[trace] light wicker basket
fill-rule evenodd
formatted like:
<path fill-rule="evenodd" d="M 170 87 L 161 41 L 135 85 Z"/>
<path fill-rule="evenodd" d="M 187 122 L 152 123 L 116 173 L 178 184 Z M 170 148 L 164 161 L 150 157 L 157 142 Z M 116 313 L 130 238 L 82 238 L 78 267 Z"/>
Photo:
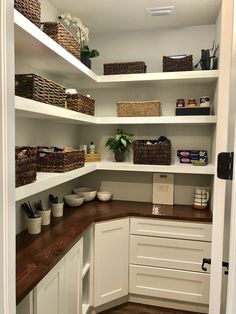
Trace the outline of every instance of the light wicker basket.
<path fill-rule="evenodd" d="M 40 28 L 41 26 L 41 6 L 39 1 L 37 0 L 15 0 L 14 3 L 14 8 L 23 15 L 34 24 L 38 27 Z"/>
<path fill-rule="evenodd" d="M 61 46 L 73 55 L 78 59 L 80 59 L 80 44 L 74 36 L 59 22 L 47 22 L 43 23 L 43 31 Z"/>
<path fill-rule="evenodd" d="M 155 116 L 160 116 L 160 111 L 161 103 L 157 100 L 153 100 L 151 101 L 121 101 L 117 102 L 117 116 L 120 117 L 136 117 Z"/>
<path fill-rule="evenodd" d="M 65 106 L 66 97 L 65 92 L 65 87 L 62 86 L 50 80 L 44 78 L 40 76 L 33 74 L 15 74 L 15 94 L 22 97 L 27 98 L 44 103 L 53 105 L 61 107 Z"/>

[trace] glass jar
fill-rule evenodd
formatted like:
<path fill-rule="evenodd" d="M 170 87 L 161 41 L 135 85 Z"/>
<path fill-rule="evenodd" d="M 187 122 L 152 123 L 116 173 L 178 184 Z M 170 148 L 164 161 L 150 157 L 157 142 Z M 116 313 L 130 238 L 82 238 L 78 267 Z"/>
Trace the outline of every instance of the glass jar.
<path fill-rule="evenodd" d="M 185 99 L 177 99 L 176 103 L 176 107 L 178 108 L 185 107 Z"/>
<path fill-rule="evenodd" d="M 196 99 L 189 99 L 188 102 L 188 107 L 196 107 L 197 105 Z"/>

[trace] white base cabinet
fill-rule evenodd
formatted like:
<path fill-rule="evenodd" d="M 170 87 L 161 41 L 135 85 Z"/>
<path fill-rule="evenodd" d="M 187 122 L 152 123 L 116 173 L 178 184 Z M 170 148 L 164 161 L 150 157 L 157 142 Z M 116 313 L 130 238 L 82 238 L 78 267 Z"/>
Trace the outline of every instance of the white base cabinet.
<path fill-rule="evenodd" d="M 209 304 L 209 293 L 210 275 L 202 271 L 201 266 L 203 258 L 211 258 L 211 224 L 175 221 L 172 220 L 131 218 L 130 227 L 130 252 L 129 293 L 140 295 L 193 303 L 205 304 Z"/>
<path fill-rule="evenodd" d="M 129 249 L 129 218 L 119 219 L 95 224 L 95 248 L 94 271 L 94 306 L 96 307 L 122 297 L 128 294 L 128 271 Z"/>
<path fill-rule="evenodd" d="M 36 287 L 34 290 L 34 314 L 43 314 L 47 313 L 54 314 L 81 314 L 82 311 L 81 296 L 82 291 L 81 286 L 83 250 L 83 242 L 79 241 L 59 263 L 52 269 Z"/>
<path fill-rule="evenodd" d="M 34 314 L 33 309 L 33 291 L 32 291 L 17 305 L 16 310 L 16 314 Z"/>

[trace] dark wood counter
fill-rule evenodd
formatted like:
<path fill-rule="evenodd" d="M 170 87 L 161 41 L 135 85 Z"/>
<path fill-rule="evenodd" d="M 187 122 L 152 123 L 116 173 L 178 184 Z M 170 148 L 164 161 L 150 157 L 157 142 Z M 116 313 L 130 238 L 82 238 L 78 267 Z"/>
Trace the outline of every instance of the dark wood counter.
<path fill-rule="evenodd" d="M 50 226 L 42 227 L 42 232 L 38 235 L 30 235 L 25 231 L 17 235 L 16 242 L 17 249 L 16 256 L 16 299 L 17 305 L 37 284 L 74 245 L 79 240 L 83 233 L 92 223 L 131 216 L 153 218 L 180 220 L 205 223 L 211 223 L 212 219 L 212 213 L 208 210 L 194 210 L 191 206 L 181 205 L 167 206 L 162 205 L 158 206 L 158 210 L 153 213 L 153 204 L 149 203 L 122 201 L 113 201 L 105 202 L 93 201 L 76 208 L 65 208 L 63 218 L 53 218 Z"/>

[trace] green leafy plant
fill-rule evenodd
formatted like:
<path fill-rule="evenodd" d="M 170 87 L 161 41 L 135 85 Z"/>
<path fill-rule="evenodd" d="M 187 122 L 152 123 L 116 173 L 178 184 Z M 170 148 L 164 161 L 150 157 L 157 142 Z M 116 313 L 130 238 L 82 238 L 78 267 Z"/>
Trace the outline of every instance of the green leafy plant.
<path fill-rule="evenodd" d="M 108 138 L 108 139 L 105 145 L 107 148 L 115 153 L 119 153 L 124 152 L 129 150 L 132 143 L 133 142 L 132 137 L 133 135 L 125 132 L 121 129 L 117 129 L 117 134 L 113 137 Z"/>
<path fill-rule="evenodd" d="M 85 46 L 81 47 L 81 55 L 85 58 L 91 59 L 92 58 L 99 56 L 99 52 L 96 50 L 95 49 L 91 50 L 90 49 L 86 44 Z"/>

